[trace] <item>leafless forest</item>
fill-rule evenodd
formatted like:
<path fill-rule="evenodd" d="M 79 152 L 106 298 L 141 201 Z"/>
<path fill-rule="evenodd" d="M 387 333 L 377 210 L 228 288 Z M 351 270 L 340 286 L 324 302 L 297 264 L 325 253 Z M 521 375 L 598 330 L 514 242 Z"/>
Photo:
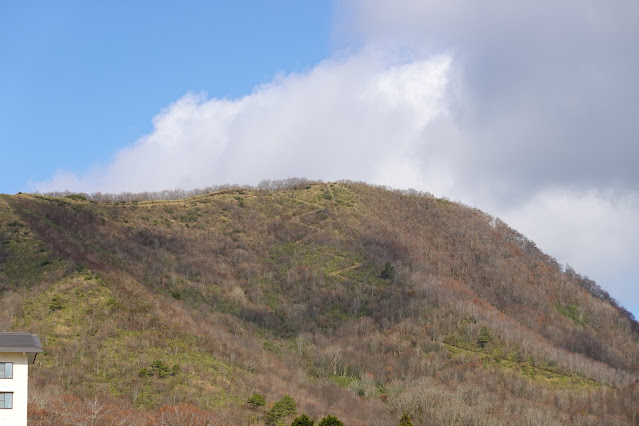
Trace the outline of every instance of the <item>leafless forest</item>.
<path fill-rule="evenodd" d="M 33 425 L 288 424 L 302 412 L 315 421 L 332 414 L 347 425 L 397 425 L 405 413 L 415 425 L 594 425 L 639 424 L 639 326 L 630 313 L 592 281 L 540 251 L 535 244 L 498 219 L 470 207 L 414 191 L 396 191 L 353 182 L 326 183 L 295 179 L 261 183 L 256 189 L 230 186 L 191 191 L 113 195 L 68 193 L 0 196 L 0 330 L 26 330 L 40 335 L 45 351 L 31 368 L 29 419 Z M 285 394 L 293 397 L 293 411 L 274 413 Z"/>

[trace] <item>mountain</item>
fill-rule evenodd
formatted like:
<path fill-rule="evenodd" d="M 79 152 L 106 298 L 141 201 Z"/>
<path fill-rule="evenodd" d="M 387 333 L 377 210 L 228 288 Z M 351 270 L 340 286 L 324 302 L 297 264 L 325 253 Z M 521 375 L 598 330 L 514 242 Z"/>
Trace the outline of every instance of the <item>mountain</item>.
<path fill-rule="evenodd" d="M 416 424 L 573 424 L 639 424 L 639 323 L 593 281 L 558 263 L 505 223 L 476 209 L 414 191 L 398 191 L 352 182 L 323 183 L 292 180 L 247 188 L 233 188 L 176 200 L 152 200 L 163 194 L 84 195 L 50 196 L 24 194 L 0 196 L 0 330 L 28 331 L 39 335 L 45 349 L 30 370 L 29 424 L 288 424 L 302 412 L 316 421 L 329 414 L 349 425 L 395 425 L 405 413 Z"/>

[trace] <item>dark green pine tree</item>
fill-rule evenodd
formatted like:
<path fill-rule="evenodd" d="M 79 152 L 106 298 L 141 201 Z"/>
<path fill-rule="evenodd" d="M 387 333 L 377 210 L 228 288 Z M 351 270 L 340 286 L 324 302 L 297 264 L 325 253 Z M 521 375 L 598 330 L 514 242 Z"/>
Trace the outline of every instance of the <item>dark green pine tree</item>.
<path fill-rule="evenodd" d="M 258 393 L 255 393 L 248 399 L 247 403 L 253 408 L 258 408 L 256 407 L 264 406 L 266 403 L 265 397 Z"/>
<path fill-rule="evenodd" d="M 318 426 L 345 426 L 345 424 L 335 417 L 330 415 L 326 415 L 328 416 L 323 417 Z"/>
<path fill-rule="evenodd" d="M 387 262 L 384 267 L 384 268 L 380 274 L 381 278 L 387 279 L 391 279 L 393 276 L 395 271 L 394 267 L 389 263 L 391 262 Z"/>
<path fill-rule="evenodd" d="M 314 426 L 314 421 L 309 418 L 306 414 L 302 414 L 302 415 L 294 419 L 292 423 L 291 422 L 291 426 Z"/>
<path fill-rule="evenodd" d="M 281 424 L 284 418 L 296 414 L 296 404 L 293 398 L 288 395 L 284 395 L 280 400 L 275 402 L 271 408 L 265 415 L 265 421 L 267 425 L 277 425 Z"/>
<path fill-rule="evenodd" d="M 482 326 L 479 333 L 478 342 L 481 348 L 485 347 L 486 343 L 490 342 L 492 338 L 490 331 L 487 326 Z"/>

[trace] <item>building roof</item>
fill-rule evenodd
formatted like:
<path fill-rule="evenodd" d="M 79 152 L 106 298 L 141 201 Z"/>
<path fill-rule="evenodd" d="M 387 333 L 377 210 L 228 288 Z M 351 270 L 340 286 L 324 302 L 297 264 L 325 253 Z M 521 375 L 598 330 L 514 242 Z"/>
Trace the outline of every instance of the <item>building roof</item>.
<path fill-rule="evenodd" d="M 39 353 L 43 353 L 42 345 L 39 338 L 34 334 L 22 332 L 0 332 L 0 352 L 14 352 Z"/>

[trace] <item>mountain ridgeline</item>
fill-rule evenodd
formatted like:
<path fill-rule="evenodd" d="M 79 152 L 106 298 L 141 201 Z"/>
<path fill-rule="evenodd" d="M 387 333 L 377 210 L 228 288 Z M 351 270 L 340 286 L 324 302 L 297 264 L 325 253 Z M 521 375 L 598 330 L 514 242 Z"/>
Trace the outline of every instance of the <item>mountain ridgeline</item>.
<path fill-rule="evenodd" d="M 500 220 L 468 206 L 412 191 L 395 191 L 354 182 L 325 183 L 294 180 L 246 188 L 234 187 L 173 200 L 157 200 L 159 194 L 92 195 L 0 195 L 0 331 L 29 331 L 40 336 L 45 350 L 30 371 L 29 424 L 289 424 L 302 413 L 317 421 L 331 414 L 347 425 L 434 424 L 494 425 L 505 424 L 639 424 L 639 326 L 632 316 L 594 282 L 561 265 Z"/>

